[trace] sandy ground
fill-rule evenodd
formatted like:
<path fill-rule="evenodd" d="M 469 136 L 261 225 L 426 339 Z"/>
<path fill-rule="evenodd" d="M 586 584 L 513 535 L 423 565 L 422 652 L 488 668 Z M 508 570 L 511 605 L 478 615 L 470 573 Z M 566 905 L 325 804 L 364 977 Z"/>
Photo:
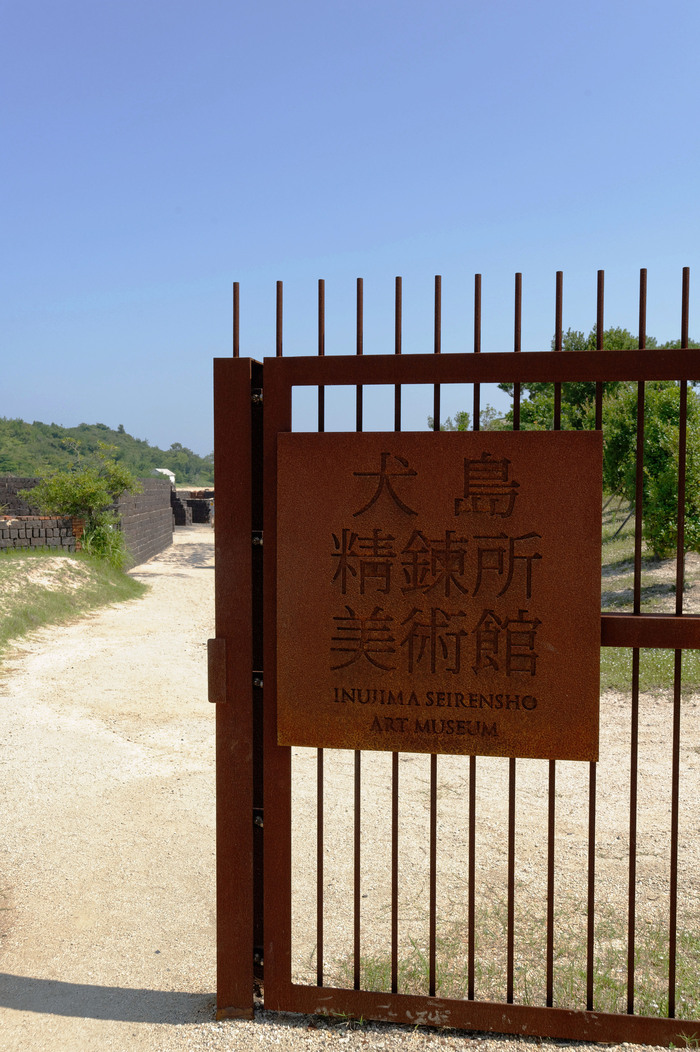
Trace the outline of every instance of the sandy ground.
<path fill-rule="evenodd" d="M 213 634 L 213 531 L 207 527 L 177 530 L 174 547 L 133 572 L 153 589 L 145 598 L 94 613 L 70 626 L 39 631 L 4 663 L 0 679 L 0 700 L 3 712 L 0 755 L 0 813 L 3 817 L 0 844 L 0 1048 L 5 1052 L 32 1049 L 166 1049 L 172 1030 L 212 1017 L 215 985 L 213 714 L 206 692 L 206 639 Z"/>
<path fill-rule="evenodd" d="M 0 1051 L 53 1050 L 60 1052 L 282 1048 L 463 1048 L 477 1037 L 382 1027 L 353 1030 L 306 1019 L 259 1014 L 255 1023 L 215 1022 L 214 711 L 206 699 L 206 639 L 213 634 L 213 530 L 198 526 L 176 530 L 174 547 L 133 572 L 152 587 L 145 598 L 100 611 L 66 627 L 42 630 L 18 647 L 0 670 L 0 816 Z M 641 746 L 650 776 L 642 791 L 640 897 L 649 909 L 665 912 L 668 890 L 664 845 L 669 819 L 668 755 L 669 699 L 643 698 Z M 608 721 L 601 747 L 599 854 L 603 897 L 614 909 L 625 905 L 626 819 L 614 806 L 626 792 L 627 718 L 624 699 L 607 697 Z M 331 809 L 326 880 L 329 960 L 342 960 L 350 943 L 351 859 L 342 838 L 349 830 L 350 766 L 340 753 L 328 775 L 339 794 Z M 310 852 L 303 843 L 305 825 L 313 828 L 313 756 L 297 749 L 294 763 L 299 824 L 295 824 L 295 966 L 298 976 L 313 981 L 313 922 L 307 914 Z M 388 799 L 388 756 L 379 754 L 366 760 L 363 801 L 367 911 L 386 922 L 385 810 L 376 802 Z M 465 760 L 441 758 L 439 879 L 456 901 L 464 902 L 464 822 Z M 546 813 L 542 761 L 520 763 L 517 786 L 530 817 L 517 831 L 524 883 L 540 880 Z M 502 761 L 483 761 L 481 853 L 476 865 L 490 879 L 502 869 L 506 791 Z M 684 769 L 694 788 L 687 796 L 681 849 L 684 884 L 681 913 L 700 916 L 697 816 L 694 805 L 700 780 L 700 735 L 695 734 L 683 747 Z M 585 817 L 574 803 L 585 789 L 578 767 L 560 776 L 558 805 L 566 851 L 560 862 L 568 893 L 582 892 Z M 414 787 L 404 843 L 425 844 L 419 829 L 427 814 L 427 757 L 403 757 L 402 785 Z M 414 935 L 425 912 L 425 849 L 405 860 L 411 877 L 401 901 L 402 920 Z M 503 1040 L 480 1037 L 484 1049 L 501 1047 Z"/>

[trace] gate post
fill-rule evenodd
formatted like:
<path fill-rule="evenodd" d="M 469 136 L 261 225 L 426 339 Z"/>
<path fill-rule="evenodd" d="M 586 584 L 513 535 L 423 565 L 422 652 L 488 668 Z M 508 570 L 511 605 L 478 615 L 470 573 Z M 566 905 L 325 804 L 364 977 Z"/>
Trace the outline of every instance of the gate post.
<path fill-rule="evenodd" d="M 216 496 L 215 551 L 215 638 L 209 641 L 209 700 L 216 703 L 217 1019 L 254 1017 L 254 976 L 262 973 L 262 737 L 259 729 L 262 706 L 262 615 L 261 588 L 262 566 L 262 365 L 248 358 L 214 360 L 215 489 Z"/>

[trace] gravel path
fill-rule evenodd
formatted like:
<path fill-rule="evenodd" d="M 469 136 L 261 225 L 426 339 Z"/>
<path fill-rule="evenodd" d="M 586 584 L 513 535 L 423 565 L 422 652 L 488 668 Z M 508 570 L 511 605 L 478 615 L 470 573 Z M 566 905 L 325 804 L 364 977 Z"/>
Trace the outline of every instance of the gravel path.
<path fill-rule="evenodd" d="M 542 1042 L 381 1026 L 350 1027 L 337 1023 L 259 1012 L 255 1022 L 214 1022 L 215 948 L 213 709 L 206 702 L 206 639 L 213 634 L 213 533 L 207 526 L 177 529 L 173 548 L 133 572 L 152 587 L 145 598 L 94 613 L 67 627 L 42 630 L 21 645 L 0 671 L 0 696 L 4 717 L 0 734 L 0 1046 L 1 1052 L 76 1052 L 262 1049 L 462 1049 L 476 1041 L 483 1050 Z"/>

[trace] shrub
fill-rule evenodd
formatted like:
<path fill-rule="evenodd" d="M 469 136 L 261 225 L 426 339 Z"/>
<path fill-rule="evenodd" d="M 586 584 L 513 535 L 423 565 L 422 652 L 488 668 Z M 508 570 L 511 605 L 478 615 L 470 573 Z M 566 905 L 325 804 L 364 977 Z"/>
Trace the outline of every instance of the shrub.
<path fill-rule="evenodd" d="M 58 471 L 41 480 L 34 488 L 22 491 L 19 495 L 48 514 L 63 515 L 86 520 L 82 541 L 86 551 L 107 561 L 121 570 L 127 561 L 127 552 L 117 516 L 109 509 L 123 493 L 138 492 L 140 483 L 129 470 L 117 463 L 113 456 L 114 447 L 102 444 L 95 463 L 83 465 L 79 456 L 74 470 Z"/>

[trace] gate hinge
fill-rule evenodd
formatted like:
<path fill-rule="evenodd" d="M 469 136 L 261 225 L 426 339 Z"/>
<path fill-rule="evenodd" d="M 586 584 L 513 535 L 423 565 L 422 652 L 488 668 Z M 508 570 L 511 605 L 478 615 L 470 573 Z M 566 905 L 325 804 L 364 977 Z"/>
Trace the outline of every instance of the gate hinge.
<path fill-rule="evenodd" d="M 263 812 L 263 808 L 253 808 L 253 824 L 257 827 L 262 828 L 264 827 Z"/>
<path fill-rule="evenodd" d="M 263 546 L 263 531 L 253 531 L 252 538 L 252 544 L 255 546 Z"/>
<path fill-rule="evenodd" d="M 253 671 L 253 688 L 263 688 L 263 675 L 262 671 Z"/>
<path fill-rule="evenodd" d="M 262 389 L 253 389 L 251 393 L 251 400 L 254 405 L 261 405 L 263 402 L 263 393 Z"/>
<path fill-rule="evenodd" d="M 226 668 L 226 640 L 222 638 L 211 638 L 207 640 L 208 660 L 208 700 L 212 703 L 225 703 L 227 699 Z"/>

